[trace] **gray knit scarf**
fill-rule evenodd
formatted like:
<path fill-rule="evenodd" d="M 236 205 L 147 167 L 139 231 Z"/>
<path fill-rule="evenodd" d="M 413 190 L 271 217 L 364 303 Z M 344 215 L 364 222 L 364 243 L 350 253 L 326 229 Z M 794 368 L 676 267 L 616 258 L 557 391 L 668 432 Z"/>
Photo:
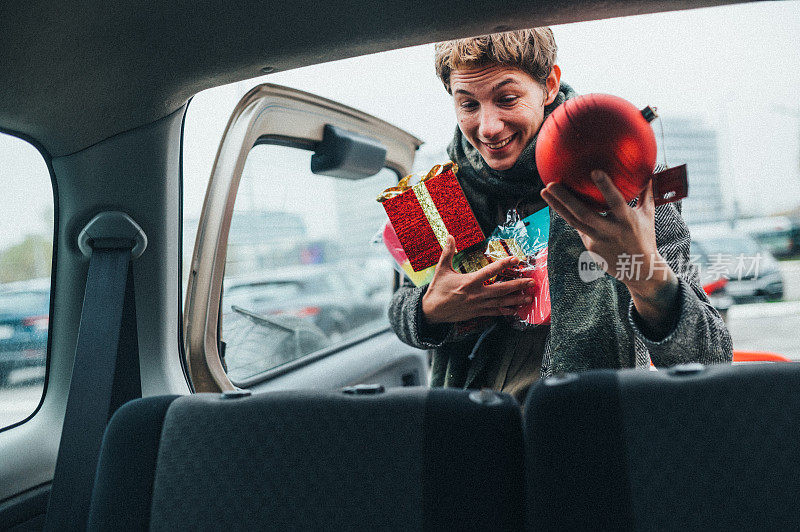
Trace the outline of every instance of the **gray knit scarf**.
<path fill-rule="evenodd" d="M 634 357 L 634 334 L 627 321 L 629 294 L 623 284 L 607 275 L 586 284 L 579 277 L 579 257 L 585 248 L 577 232 L 551 209 L 548 262 L 551 299 L 550 359 L 544 361 L 546 374 L 590 369 L 632 367 Z M 458 179 L 484 233 L 489 235 L 506 211 L 522 202 L 535 203 L 542 200 L 539 194 L 543 187 L 535 162 L 535 151 L 538 134 L 523 151 L 513 167 L 503 171 L 494 170 L 487 165 L 480 154 L 456 127 L 455 137 L 447 149 L 450 158 L 459 165 Z M 545 119 L 558 105 L 577 95 L 569 85 L 561 83 L 558 95 L 552 104 L 545 107 Z"/>

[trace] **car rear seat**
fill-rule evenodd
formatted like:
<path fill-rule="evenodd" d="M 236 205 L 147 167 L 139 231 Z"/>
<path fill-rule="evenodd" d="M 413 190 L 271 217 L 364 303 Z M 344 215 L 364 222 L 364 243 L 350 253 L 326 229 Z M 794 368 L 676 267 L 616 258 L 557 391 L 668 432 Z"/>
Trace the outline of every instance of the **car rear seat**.
<path fill-rule="evenodd" d="M 89 530 L 259 529 L 504 530 L 523 528 L 524 476 L 522 430 L 519 406 L 509 395 L 484 392 L 403 387 L 372 394 L 301 391 L 270 393 L 238 398 L 215 394 L 145 398 L 129 402 L 114 415 L 104 437 L 89 518 Z"/>
<path fill-rule="evenodd" d="M 657 372 L 625 371 L 602 371 L 555 377 L 538 382 L 530 391 L 525 410 L 527 509 L 528 528 L 540 530 L 709 530 L 797 529 L 800 524 L 800 505 L 796 504 L 800 486 L 800 365 L 792 364 L 705 367 L 694 364 Z"/>

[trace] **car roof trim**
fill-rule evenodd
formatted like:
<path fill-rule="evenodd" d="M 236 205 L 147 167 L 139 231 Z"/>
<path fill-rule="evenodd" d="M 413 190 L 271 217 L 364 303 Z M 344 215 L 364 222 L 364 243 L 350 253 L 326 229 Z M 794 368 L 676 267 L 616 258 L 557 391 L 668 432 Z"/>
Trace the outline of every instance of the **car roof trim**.
<path fill-rule="evenodd" d="M 191 96 L 207 88 L 263 75 L 265 66 L 280 71 L 323 62 L 448 39 L 511 29 L 719 5 L 733 3 L 718 0 L 606 1 L 593 0 L 549 1 L 510 0 L 500 3 L 483 0 L 471 4 L 468 15 L 461 1 L 441 0 L 433 7 L 424 0 L 411 0 L 398 9 L 389 9 L 384 3 L 367 0 L 319 0 L 311 13 L 304 3 L 269 4 L 259 0 L 240 0 L 234 9 L 223 0 L 181 4 L 140 0 L 113 2 L 92 0 L 80 4 L 37 0 L 29 2 L 6 2 L 0 5 L 0 107 L 0 128 L 16 130 L 40 141 L 54 157 L 74 153 L 114 135 L 148 124 L 180 108 Z"/>

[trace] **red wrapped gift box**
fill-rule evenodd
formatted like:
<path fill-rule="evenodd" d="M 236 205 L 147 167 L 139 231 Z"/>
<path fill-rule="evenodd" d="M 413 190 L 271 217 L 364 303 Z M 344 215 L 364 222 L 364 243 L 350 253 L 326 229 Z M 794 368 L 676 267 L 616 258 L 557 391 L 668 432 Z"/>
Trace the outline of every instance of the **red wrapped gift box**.
<path fill-rule="evenodd" d="M 448 234 L 454 235 L 457 251 L 461 251 L 484 241 L 484 236 L 461 188 L 456 177 L 457 166 L 452 162 L 443 166 L 437 165 L 414 186 L 408 184 L 413 175 L 403 178 L 397 186 L 386 190 L 379 197 L 414 271 L 419 271 L 437 263 Z"/>

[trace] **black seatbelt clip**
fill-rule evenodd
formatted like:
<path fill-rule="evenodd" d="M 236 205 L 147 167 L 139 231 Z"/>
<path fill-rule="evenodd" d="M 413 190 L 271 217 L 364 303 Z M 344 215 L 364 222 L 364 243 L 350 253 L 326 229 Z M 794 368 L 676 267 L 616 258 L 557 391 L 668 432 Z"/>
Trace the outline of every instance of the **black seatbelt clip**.
<path fill-rule="evenodd" d="M 131 260 L 138 258 L 144 251 L 147 246 L 147 237 L 139 225 L 126 213 L 118 211 L 106 211 L 98 214 L 90 220 L 78 236 L 78 246 L 80 250 L 87 258 L 91 256 L 93 249 L 131 249 Z"/>

